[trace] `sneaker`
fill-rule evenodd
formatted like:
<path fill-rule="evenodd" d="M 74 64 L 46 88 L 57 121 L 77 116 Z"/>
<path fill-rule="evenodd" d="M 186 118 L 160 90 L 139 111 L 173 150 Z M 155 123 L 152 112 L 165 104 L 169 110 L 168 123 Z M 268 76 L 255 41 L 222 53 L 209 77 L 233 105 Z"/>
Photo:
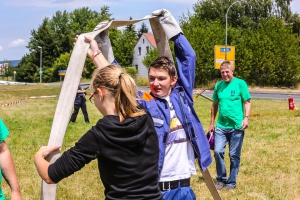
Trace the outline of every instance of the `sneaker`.
<path fill-rule="evenodd" d="M 226 184 L 223 188 L 222 186 L 222 190 L 233 190 L 235 188 L 233 186 Z"/>
<path fill-rule="evenodd" d="M 221 182 L 217 182 L 216 186 L 215 184 L 216 189 L 221 190 L 225 185 L 225 183 Z"/>

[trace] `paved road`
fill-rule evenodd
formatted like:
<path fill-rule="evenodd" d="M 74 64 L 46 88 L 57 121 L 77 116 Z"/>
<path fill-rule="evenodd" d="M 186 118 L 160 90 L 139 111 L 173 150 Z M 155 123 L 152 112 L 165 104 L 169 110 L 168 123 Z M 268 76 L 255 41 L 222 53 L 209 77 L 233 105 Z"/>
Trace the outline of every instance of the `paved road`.
<path fill-rule="evenodd" d="M 281 100 L 286 100 L 287 102 L 288 96 L 289 95 L 291 95 L 293 97 L 295 102 L 300 102 L 300 93 L 296 93 L 276 92 L 266 92 L 252 91 L 254 92 L 250 92 L 252 99 L 264 99 Z M 211 98 L 213 91 L 205 91 L 203 94 Z"/>
<path fill-rule="evenodd" d="M 300 93 L 289 93 L 284 91 L 276 92 L 267 92 L 257 91 L 253 91 L 251 92 L 250 92 L 252 99 L 264 99 L 281 100 L 286 100 L 287 102 L 288 96 L 289 95 L 291 95 L 293 97 L 295 102 L 300 102 Z M 212 97 L 213 90 L 207 90 L 202 94 L 210 98 Z M 138 90 L 150 91 L 148 87 L 138 87 Z M 196 95 L 197 91 L 197 90 L 195 90 L 194 92 Z"/>
<path fill-rule="evenodd" d="M 273 91 L 269 92 L 259 91 L 251 91 L 250 93 L 252 97 L 252 99 L 263 99 L 282 100 L 286 100 L 287 102 L 288 96 L 289 95 L 291 95 L 294 99 L 295 102 L 300 102 L 300 93 L 291 93 L 284 91 L 279 91 L 277 92 Z M 211 90 L 206 90 L 203 94 L 208 97 L 211 98 L 213 91 Z M 138 90 L 145 91 L 149 91 L 149 88 L 145 86 L 143 87 L 138 87 Z M 48 83 L 50 84 L 44 83 L 47 85 L 53 85 L 60 86 L 63 84 L 61 83 Z M 84 87 L 88 87 L 89 85 L 89 83 L 81 83 Z M 14 84 L 17 82 L 10 82 L 10 84 Z M 3 83 L 1 82 L 0 84 L 8 84 L 3 82 Z M 196 89 L 194 92 L 197 93 Z"/>

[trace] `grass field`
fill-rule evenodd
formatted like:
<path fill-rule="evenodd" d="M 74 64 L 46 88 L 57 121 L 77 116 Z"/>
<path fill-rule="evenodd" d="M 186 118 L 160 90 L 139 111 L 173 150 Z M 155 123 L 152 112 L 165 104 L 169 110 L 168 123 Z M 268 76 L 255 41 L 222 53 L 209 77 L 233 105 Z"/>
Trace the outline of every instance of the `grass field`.
<path fill-rule="evenodd" d="M 252 114 L 260 114 L 250 118 L 249 127 L 246 131 L 239 174 L 236 189 L 232 191 L 219 191 L 223 199 L 262 200 L 272 199 L 277 200 L 300 200 L 300 150 L 299 145 L 300 137 L 299 133 L 300 121 L 299 111 L 289 111 L 287 101 L 264 100 L 252 99 Z M 0 105 L 28 98 L 27 102 L 0 108 L 0 116 L 10 130 L 10 135 L 6 141 L 13 156 L 21 188 L 23 199 L 28 200 L 39 199 L 41 180 L 36 171 L 33 161 L 33 156 L 40 146 L 47 145 L 58 98 L 29 99 L 30 96 L 51 95 L 59 94 L 61 87 L 41 85 L 32 86 L 26 85 L 19 86 L 7 85 L 0 85 L 1 94 Z M 57 188 L 57 199 L 104 199 L 103 186 L 98 175 L 97 162 L 93 161 L 80 171 L 60 182 Z M 63 144 L 62 151 L 71 147 L 92 125 L 84 123 L 83 115 L 80 111 L 76 123 L 68 125 Z M 194 105 L 206 131 L 210 120 L 210 110 L 211 102 L 199 96 Z M 200 172 L 196 176 L 192 176 L 192 186 L 196 193 L 197 199 L 213 199 L 206 187 Z M 102 117 L 92 103 L 87 102 L 87 107 L 91 123 L 94 124 Z M 3 188 L 7 198 L 10 199 L 10 190 L 3 179 Z M 211 175 L 216 177 L 214 160 L 209 168 Z M 228 150 L 225 157 L 228 165 Z M 66 112 L 66 117 L 70 116 Z"/>

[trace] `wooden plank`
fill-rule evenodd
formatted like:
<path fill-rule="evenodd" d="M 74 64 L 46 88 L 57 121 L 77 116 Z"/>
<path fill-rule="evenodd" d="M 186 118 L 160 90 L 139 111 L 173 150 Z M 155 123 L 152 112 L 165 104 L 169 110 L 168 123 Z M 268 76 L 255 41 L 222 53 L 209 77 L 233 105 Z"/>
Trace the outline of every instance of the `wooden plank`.
<path fill-rule="evenodd" d="M 214 199 L 215 200 L 222 200 L 222 199 L 216 188 L 211 176 L 209 172 L 208 168 L 204 171 L 200 170 L 204 179 L 204 181 L 206 185 Z"/>

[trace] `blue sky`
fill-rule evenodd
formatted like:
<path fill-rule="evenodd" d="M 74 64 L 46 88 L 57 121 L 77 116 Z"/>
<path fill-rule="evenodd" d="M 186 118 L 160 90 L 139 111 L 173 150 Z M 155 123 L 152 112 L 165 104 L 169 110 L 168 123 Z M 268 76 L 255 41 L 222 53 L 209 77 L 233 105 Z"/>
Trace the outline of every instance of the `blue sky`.
<path fill-rule="evenodd" d="M 193 12 L 193 5 L 199 0 L 87 0 L 12 0 L 0 1 L 0 60 L 20 60 L 28 51 L 25 46 L 26 46 L 31 36 L 30 33 L 33 29 L 37 30 L 42 21 L 45 17 L 52 18 L 56 11 L 61 10 L 61 11 L 65 10 L 70 12 L 77 8 L 88 7 L 92 10 L 99 11 L 101 7 L 105 5 L 109 7 L 110 11 L 113 15 L 112 17 L 116 19 L 129 19 L 130 15 L 134 19 L 138 19 L 143 17 L 146 15 L 151 14 L 152 11 L 163 8 L 168 9 L 173 15 L 177 19 L 188 12 L 188 11 Z M 293 0 L 291 4 L 292 11 L 295 12 L 300 13 L 300 0 Z"/>

